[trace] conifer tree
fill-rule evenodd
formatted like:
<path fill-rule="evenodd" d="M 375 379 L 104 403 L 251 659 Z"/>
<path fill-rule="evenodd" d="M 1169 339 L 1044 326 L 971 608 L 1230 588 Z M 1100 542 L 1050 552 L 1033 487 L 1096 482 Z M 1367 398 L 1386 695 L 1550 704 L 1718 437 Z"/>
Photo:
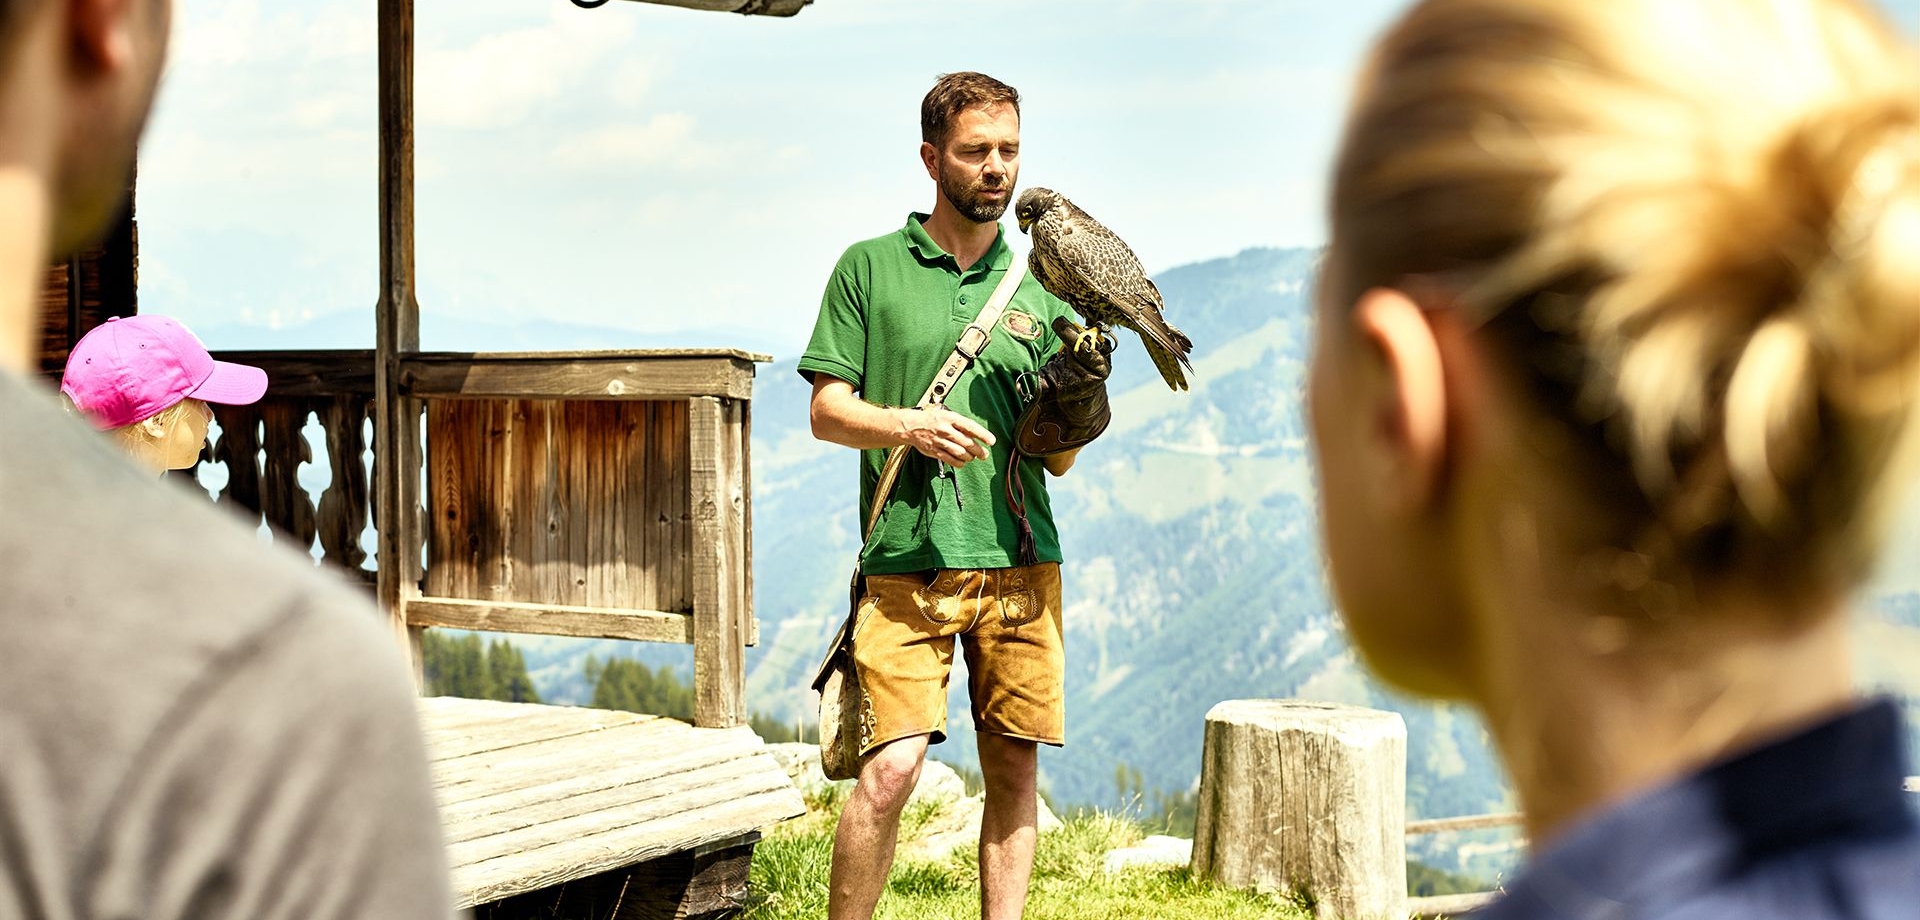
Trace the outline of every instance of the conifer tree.
<path fill-rule="evenodd" d="M 691 719 L 693 707 L 693 690 L 668 668 L 652 669 L 640 662 L 629 659 L 613 658 L 602 662 L 590 656 L 585 666 L 585 677 L 594 688 L 591 706 L 598 708 L 623 710 L 686 719 Z"/>
<path fill-rule="evenodd" d="M 519 649 L 502 638 L 490 644 L 487 650 L 487 666 L 494 695 L 489 698 L 512 702 L 539 703 L 540 699 L 528 674 L 524 657 Z"/>
<path fill-rule="evenodd" d="M 470 633 L 451 638 L 440 630 L 426 630 L 422 636 L 423 671 L 429 695 L 534 703 L 541 702 L 527 671 L 524 654 L 507 640 L 499 639 L 486 645 L 478 634 Z"/>

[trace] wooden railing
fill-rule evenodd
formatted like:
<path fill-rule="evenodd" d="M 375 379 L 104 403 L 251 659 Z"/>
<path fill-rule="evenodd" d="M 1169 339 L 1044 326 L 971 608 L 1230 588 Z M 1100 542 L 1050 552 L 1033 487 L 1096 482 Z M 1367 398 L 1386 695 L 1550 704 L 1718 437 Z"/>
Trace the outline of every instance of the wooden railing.
<path fill-rule="evenodd" d="M 426 404 L 428 485 L 427 572 L 421 595 L 403 601 L 407 624 L 689 643 L 694 646 L 695 722 L 704 726 L 744 722 L 744 647 L 757 641 L 751 586 L 750 397 L 755 364 L 766 357 L 733 350 L 656 350 L 641 352 L 433 353 L 411 356 L 401 363 L 400 390 Z"/>
<path fill-rule="evenodd" d="M 214 406 L 219 432 L 217 440 L 203 452 L 201 463 L 223 464 L 227 479 L 218 496 L 218 503 L 269 526 L 273 537 L 312 552 L 317 542 L 318 558 L 370 583 L 373 579 L 361 541 L 371 518 L 367 458 L 374 383 L 372 351 L 316 351 L 312 352 L 220 352 L 217 358 L 264 368 L 271 380 L 268 395 L 251 406 Z M 316 461 L 304 431 L 311 420 L 324 431 L 324 452 L 330 480 L 316 502 L 299 480 L 299 467 Z"/>
<path fill-rule="evenodd" d="M 750 395 L 757 355 L 732 350 L 539 353 L 418 353 L 400 359 L 399 394 L 425 405 L 425 438 L 422 546 L 402 547 L 402 558 L 425 556 L 424 576 L 399 594 L 396 618 L 405 625 L 684 643 L 695 646 L 696 724 L 722 726 L 745 721 L 743 647 L 758 641 L 751 586 Z M 275 535 L 370 580 L 361 538 L 372 515 L 368 424 L 375 401 L 374 355 L 371 351 L 223 352 L 218 357 L 265 368 L 271 381 L 268 396 L 252 406 L 215 408 L 222 433 L 201 461 L 226 464 L 228 476 L 218 500 L 269 525 Z M 303 432 L 312 420 L 323 430 L 330 481 L 315 502 L 299 480 L 300 466 L 317 461 Z"/>
<path fill-rule="evenodd" d="M 1430 834 L 1520 826 L 1524 817 L 1518 813 L 1493 813 L 1442 818 L 1413 820 L 1406 822 L 1405 835 L 1410 837 Z M 1408 898 L 1408 913 L 1411 918 L 1452 917 L 1470 912 L 1493 900 L 1498 892 L 1489 891 Z"/>
<path fill-rule="evenodd" d="M 1522 823 L 1523 815 L 1516 813 L 1496 813 L 1433 819 L 1412 820 L 1406 823 L 1405 834 L 1411 836 L 1458 831 L 1486 829 L 1498 827 L 1516 826 Z"/>

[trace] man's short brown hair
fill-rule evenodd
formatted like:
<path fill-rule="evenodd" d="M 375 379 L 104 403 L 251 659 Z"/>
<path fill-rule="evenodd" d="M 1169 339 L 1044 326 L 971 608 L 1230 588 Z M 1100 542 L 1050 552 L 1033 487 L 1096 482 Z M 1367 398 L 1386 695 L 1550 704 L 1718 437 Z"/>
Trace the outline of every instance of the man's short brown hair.
<path fill-rule="evenodd" d="M 989 107 L 1003 104 L 1012 106 L 1017 118 L 1019 114 L 1019 94 L 1014 88 L 987 75 L 975 72 L 959 72 L 940 75 L 935 84 L 923 99 L 921 110 L 922 141 L 940 147 L 958 114 L 967 109 Z"/>

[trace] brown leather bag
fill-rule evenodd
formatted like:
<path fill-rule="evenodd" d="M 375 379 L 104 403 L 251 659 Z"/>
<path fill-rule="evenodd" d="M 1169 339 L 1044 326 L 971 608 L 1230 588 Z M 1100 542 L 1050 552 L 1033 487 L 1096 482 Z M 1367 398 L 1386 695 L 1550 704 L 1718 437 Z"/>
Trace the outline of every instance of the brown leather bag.
<path fill-rule="evenodd" d="M 851 779 L 858 775 L 862 742 L 863 701 L 857 672 L 852 655 L 852 635 L 863 580 L 856 569 L 851 590 L 850 613 L 833 640 L 826 658 L 817 671 L 812 687 L 819 695 L 819 742 L 823 772 L 829 780 Z"/>

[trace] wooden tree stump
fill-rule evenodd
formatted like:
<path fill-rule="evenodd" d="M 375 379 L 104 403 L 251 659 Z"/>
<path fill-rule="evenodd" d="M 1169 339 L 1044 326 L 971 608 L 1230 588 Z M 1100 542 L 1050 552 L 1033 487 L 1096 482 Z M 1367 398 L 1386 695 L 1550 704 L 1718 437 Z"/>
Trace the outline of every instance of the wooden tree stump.
<path fill-rule="evenodd" d="M 1406 917 L 1405 828 L 1405 726 L 1399 714 L 1349 706 L 1294 700 L 1238 700 L 1219 703 L 1206 716 L 1202 775 L 1192 862 L 1193 874 L 1233 886 L 1285 892 L 1314 908 L 1317 917 L 1362 920 Z"/>

